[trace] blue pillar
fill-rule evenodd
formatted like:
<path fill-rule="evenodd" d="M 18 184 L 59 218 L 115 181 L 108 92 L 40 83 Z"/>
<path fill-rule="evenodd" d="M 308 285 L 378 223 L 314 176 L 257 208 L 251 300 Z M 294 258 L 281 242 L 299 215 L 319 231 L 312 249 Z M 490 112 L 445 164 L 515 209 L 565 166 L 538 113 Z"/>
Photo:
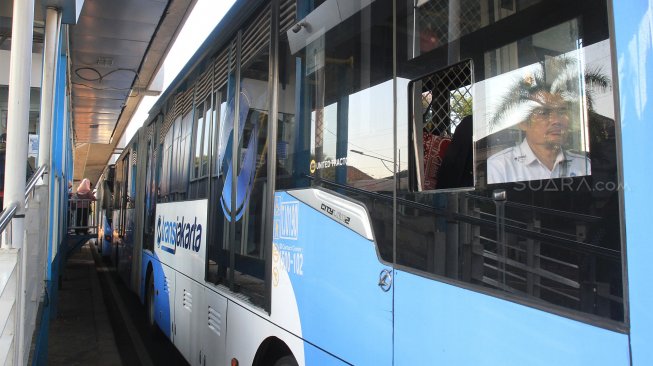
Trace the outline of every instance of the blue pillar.
<path fill-rule="evenodd" d="M 653 140 L 653 97 L 650 101 L 647 92 L 653 89 L 653 35 L 651 29 L 653 22 L 653 5 L 650 1 L 623 2 L 613 1 L 616 44 L 616 57 L 619 73 L 619 99 L 624 185 L 624 202 L 629 301 L 631 333 L 631 344 L 632 360 L 634 365 L 653 365 L 653 348 L 650 343 L 653 338 L 653 286 L 651 286 L 651 275 L 650 262 L 653 257 L 653 245 L 649 229 L 653 219 L 653 197 L 650 192 L 650 183 L 653 179 L 651 144 Z"/>

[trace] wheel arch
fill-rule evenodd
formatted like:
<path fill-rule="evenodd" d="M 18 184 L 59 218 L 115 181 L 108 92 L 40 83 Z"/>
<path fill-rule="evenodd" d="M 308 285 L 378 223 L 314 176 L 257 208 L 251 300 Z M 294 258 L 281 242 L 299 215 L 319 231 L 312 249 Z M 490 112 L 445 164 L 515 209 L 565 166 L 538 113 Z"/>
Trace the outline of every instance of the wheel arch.
<path fill-rule="evenodd" d="M 151 260 L 148 260 L 147 266 L 146 268 L 144 281 L 141 287 L 142 291 L 142 295 L 143 303 L 145 303 L 147 294 L 147 286 L 149 282 L 150 277 L 153 276 L 153 266 Z"/>
<path fill-rule="evenodd" d="M 290 355 L 294 356 L 291 350 L 285 342 L 278 338 L 271 335 L 262 342 L 257 351 L 252 364 L 254 366 L 273 365 L 276 361 L 285 356 Z"/>

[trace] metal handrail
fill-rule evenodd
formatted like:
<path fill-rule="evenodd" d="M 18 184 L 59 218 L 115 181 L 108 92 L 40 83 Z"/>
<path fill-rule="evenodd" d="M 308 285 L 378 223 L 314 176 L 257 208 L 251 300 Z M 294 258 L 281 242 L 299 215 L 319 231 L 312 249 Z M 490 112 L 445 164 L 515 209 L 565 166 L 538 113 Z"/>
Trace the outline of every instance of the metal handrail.
<path fill-rule="evenodd" d="M 45 171 L 47 167 L 46 165 L 42 165 L 30 179 L 27 183 L 26 186 L 25 196 L 25 200 L 27 200 L 29 195 L 34 189 L 38 181 L 45 172 Z"/>
<path fill-rule="evenodd" d="M 18 208 L 18 204 L 14 202 L 4 209 L 0 215 L 0 233 L 4 232 L 8 224 L 10 223 Z"/>
<path fill-rule="evenodd" d="M 0 217 L 0 234 L 3 233 L 13 218 L 19 206 L 15 201 L 6 208 L 1 212 Z M 34 189 L 38 180 L 44 173 L 47 167 L 46 165 L 42 165 L 37 171 L 30 179 L 26 184 L 25 201 L 27 201 L 29 195 Z"/>

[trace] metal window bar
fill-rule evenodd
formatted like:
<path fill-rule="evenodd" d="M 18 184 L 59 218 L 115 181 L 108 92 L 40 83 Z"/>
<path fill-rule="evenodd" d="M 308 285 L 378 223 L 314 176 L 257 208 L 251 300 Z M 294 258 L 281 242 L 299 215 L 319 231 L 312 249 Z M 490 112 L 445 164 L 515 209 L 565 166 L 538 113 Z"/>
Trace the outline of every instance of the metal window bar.
<path fill-rule="evenodd" d="M 437 72 L 422 79 L 422 104 L 423 110 L 422 119 L 424 132 L 440 136 L 451 136 L 457 126 L 465 116 L 471 114 L 471 104 L 472 99 L 471 88 L 472 82 L 471 61 L 465 61 L 450 67 L 442 72 Z"/>

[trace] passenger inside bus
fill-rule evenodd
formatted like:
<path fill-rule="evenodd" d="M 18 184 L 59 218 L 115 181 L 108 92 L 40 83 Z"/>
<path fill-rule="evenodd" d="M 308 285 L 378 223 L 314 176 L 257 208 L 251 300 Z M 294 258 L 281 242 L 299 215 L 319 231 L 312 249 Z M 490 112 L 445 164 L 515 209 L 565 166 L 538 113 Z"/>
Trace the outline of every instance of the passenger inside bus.
<path fill-rule="evenodd" d="M 540 92 L 530 97 L 538 106 L 533 108 L 526 120 L 518 124 L 518 128 L 524 133 L 525 137 L 519 144 L 505 149 L 493 155 L 488 159 L 487 166 L 488 172 L 487 179 L 489 184 L 588 175 L 590 170 L 590 160 L 584 155 L 575 153 L 563 147 L 567 136 L 570 130 L 570 120 L 567 102 L 558 94 L 553 94 L 546 92 Z"/>

